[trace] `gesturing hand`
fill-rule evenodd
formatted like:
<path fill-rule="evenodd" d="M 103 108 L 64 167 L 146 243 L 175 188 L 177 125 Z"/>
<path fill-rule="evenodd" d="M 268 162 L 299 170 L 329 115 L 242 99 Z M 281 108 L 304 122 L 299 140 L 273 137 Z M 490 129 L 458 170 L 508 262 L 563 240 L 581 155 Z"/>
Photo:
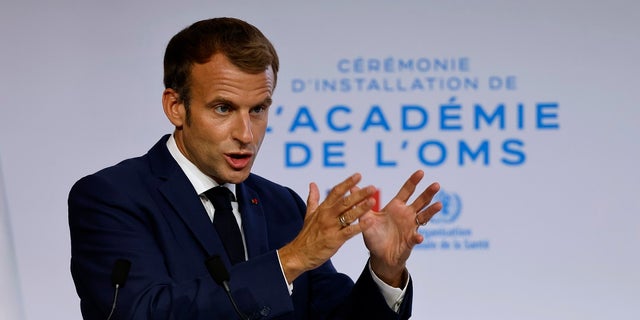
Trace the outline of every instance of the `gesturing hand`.
<path fill-rule="evenodd" d="M 424 176 L 424 171 L 418 170 L 411 175 L 409 179 L 405 182 L 395 197 L 379 212 L 369 211 L 360 217 L 359 224 L 362 231 L 365 243 L 371 254 L 371 267 L 378 277 L 391 286 L 399 287 L 403 282 L 405 265 L 413 247 L 423 241 L 424 237 L 417 232 L 419 225 L 428 222 L 432 216 L 442 209 L 442 204 L 439 202 L 432 204 L 425 208 L 431 201 L 440 188 L 439 184 L 434 182 L 430 185 L 409 205 L 407 202 Z"/>
<path fill-rule="evenodd" d="M 295 239 L 278 251 L 287 281 L 290 283 L 302 273 L 317 267 L 331 258 L 346 241 L 361 232 L 359 224 L 350 224 L 369 211 L 376 202 L 372 197 L 376 190 L 372 185 L 358 190 L 355 186 L 361 179 L 360 174 L 354 174 L 333 188 L 324 201 L 319 205 L 319 189 L 315 183 L 311 183 L 307 204 L 307 210 L 302 229 Z M 350 190 L 354 191 L 347 195 Z"/>

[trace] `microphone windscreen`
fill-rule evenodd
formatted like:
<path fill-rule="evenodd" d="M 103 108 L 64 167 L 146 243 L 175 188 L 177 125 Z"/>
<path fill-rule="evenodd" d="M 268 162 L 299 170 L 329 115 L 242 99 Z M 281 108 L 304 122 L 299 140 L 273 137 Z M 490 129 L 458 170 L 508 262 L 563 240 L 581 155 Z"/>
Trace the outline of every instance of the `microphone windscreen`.
<path fill-rule="evenodd" d="M 218 285 L 223 285 L 223 282 L 228 281 L 230 277 L 228 272 L 222 260 L 219 255 L 215 255 L 208 258 L 205 262 L 206 267 L 211 276 Z"/>
<path fill-rule="evenodd" d="M 115 263 L 112 271 L 111 280 L 113 286 L 119 285 L 119 287 L 123 287 L 127 279 L 129 271 L 131 266 L 131 261 L 124 259 L 118 259 Z"/>

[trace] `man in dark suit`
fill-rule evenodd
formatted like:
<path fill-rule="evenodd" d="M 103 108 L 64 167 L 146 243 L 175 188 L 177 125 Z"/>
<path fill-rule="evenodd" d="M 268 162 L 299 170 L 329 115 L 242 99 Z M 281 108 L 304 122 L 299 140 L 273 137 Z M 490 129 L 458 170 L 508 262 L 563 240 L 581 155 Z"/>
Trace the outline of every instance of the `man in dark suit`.
<path fill-rule="evenodd" d="M 412 285 L 405 265 L 413 247 L 424 239 L 416 231 L 418 225 L 426 223 L 442 206 L 438 203 L 428 205 L 440 187 L 434 183 L 421 192 L 411 204 L 407 203 L 424 174 L 419 170 L 407 180 L 393 200 L 379 212 L 373 212 L 375 186 L 359 187 L 360 175 L 356 173 L 334 187 L 321 204 L 317 185 L 311 183 L 306 203 L 292 190 L 251 173 L 251 168 L 266 131 L 268 112 L 279 66 L 276 50 L 260 31 L 243 21 L 230 18 L 218 18 L 195 23 L 172 38 L 165 53 L 165 89 L 162 99 L 165 115 L 175 127 L 173 134 L 164 137 L 144 156 L 127 160 L 79 180 L 72 188 L 69 198 L 69 219 L 71 238 L 71 270 L 85 319 L 107 319 L 112 305 L 111 269 L 117 259 L 126 259 L 132 263 L 125 287 L 120 288 L 114 319 L 233 319 L 239 317 L 223 289 L 213 281 L 204 264 L 208 257 L 219 256 L 230 273 L 231 293 L 244 317 L 254 319 L 405 319 L 411 316 Z M 346 241 L 361 232 L 371 255 L 356 283 L 334 269 L 330 259 Z M 224 215 L 230 224 L 219 227 Z"/>

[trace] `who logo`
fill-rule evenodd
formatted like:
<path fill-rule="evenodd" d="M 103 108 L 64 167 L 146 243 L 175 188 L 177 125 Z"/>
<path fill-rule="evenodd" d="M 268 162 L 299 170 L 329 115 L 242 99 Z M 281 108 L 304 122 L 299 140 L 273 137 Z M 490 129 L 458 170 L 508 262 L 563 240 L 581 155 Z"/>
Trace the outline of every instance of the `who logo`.
<path fill-rule="evenodd" d="M 442 210 L 432 217 L 429 223 L 432 224 L 449 224 L 455 222 L 459 217 L 461 213 L 462 209 L 462 202 L 461 198 L 457 193 L 449 192 L 445 190 L 440 190 L 434 197 L 433 202 L 440 201 L 443 206 Z"/>

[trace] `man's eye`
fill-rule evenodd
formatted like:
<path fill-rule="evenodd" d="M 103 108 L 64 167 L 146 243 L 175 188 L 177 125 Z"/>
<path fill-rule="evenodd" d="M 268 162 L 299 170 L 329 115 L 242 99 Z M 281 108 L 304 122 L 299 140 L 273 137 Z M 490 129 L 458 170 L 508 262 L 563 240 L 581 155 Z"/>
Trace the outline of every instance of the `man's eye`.
<path fill-rule="evenodd" d="M 267 108 L 264 106 L 259 106 L 252 108 L 251 112 L 257 114 L 265 112 Z"/>
<path fill-rule="evenodd" d="M 219 105 L 215 107 L 214 110 L 219 113 L 225 113 L 229 112 L 231 108 L 227 105 Z"/>

